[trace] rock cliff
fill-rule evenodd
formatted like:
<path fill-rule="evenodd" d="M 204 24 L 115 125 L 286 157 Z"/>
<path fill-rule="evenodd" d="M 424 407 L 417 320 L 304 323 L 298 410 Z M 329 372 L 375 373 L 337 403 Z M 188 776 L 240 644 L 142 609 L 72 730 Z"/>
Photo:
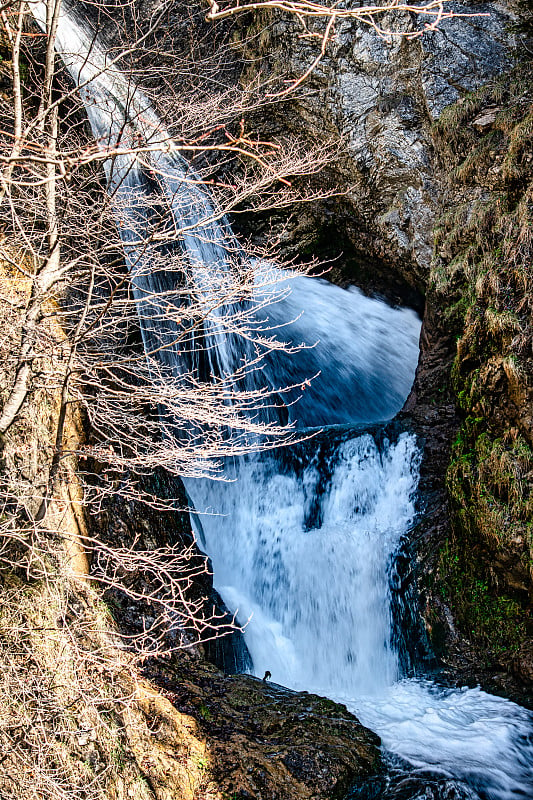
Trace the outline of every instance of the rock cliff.
<path fill-rule="evenodd" d="M 515 38 L 509 29 L 513 17 L 498 4 L 450 5 L 457 14 L 479 14 L 443 21 L 437 30 L 412 39 L 399 37 L 379 38 L 372 29 L 355 22 L 343 21 L 318 68 L 290 100 L 290 113 L 281 106 L 278 123 L 319 142 L 330 137 L 341 141 L 341 155 L 331 167 L 331 180 L 347 193 L 312 213 L 305 210 L 296 211 L 293 236 L 300 244 L 334 258 L 344 251 L 342 278 L 391 293 L 390 279 L 409 297 L 408 289 L 426 292 L 433 249 L 433 231 L 440 207 L 440 178 L 436 165 L 432 126 L 444 108 L 512 66 Z M 259 56 L 260 71 L 275 75 L 288 68 L 292 77 L 299 77 L 315 54 L 312 44 L 298 36 L 299 31 L 293 21 L 264 14 L 244 33 L 245 53 Z M 395 15 L 386 20 L 393 30 L 413 33 L 422 28 L 425 20 L 409 15 Z M 269 114 L 268 128 L 275 125 Z M 271 114 L 276 119 L 276 106 Z"/>

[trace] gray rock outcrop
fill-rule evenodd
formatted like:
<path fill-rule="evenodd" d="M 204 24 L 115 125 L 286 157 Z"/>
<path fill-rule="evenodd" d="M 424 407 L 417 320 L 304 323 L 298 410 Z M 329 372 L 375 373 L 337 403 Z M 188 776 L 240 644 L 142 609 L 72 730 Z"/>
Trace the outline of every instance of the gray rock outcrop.
<path fill-rule="evenodd" d="M 290 99 L 290 114 L 283 113 L 283 124 L 316 141 L 328 136 L 342 138 L 344 155 L 334 167 L 332 180 L 342 187 L 349 186 L 348 193 L 334 208 L 335 226 L 343 228 L 360 264 L 384 265 L 384 271 L 399 274 L 413 287 L 423 289 L 428 276 L 438 195 L 430 130 L 442 109 L 510 67 L 515 39 L 511 31 L 512 13 L 496 3 L 466 5 L 452 2 L 445 7 L 458 15 L 442 21 L 437 28 L 416 36 L 425 27 L 427 18 L 410 15 L 391 15 L 387 21 L 393 31 L 413 33 L 412 39 L 396 36 L 381 39 L 372 29 L 350 20 L 340 22 L 324 59 L 296 96 Z M 301 76 L 317 52 L 307 40 L 298 38 L 294 20 L 265 18 L 255 26 L 263 29 L 259 38 L 263 69 L 266 59 L 273 74 L 288 66 L 293 77 Z M 293 236 L 310 245 L 329 214 L 308 209 L 294 212 L 298 219 Z M 348 269 L 344 277 L 365 283 Z"/>

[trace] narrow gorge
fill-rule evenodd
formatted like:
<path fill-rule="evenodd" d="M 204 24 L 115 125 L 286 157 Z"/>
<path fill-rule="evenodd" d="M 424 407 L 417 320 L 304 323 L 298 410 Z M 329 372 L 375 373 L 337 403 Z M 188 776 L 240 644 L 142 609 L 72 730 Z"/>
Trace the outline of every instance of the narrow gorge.
<path fill-rule="evenodd" d="M 78 711 L 55 737 L 78 763 L 75 796 L 168 799 L 516 800 L 533 795 L 531 600 L 531 136 L 530 18 L 520 7 L 450 4 L 456 16 L 415 38 L 424 18 L 387 11 L 395 37 L 379 36 L 359 21 L 340 20 L 326 53 L 300 92 L 249 111 L 261 141 L 290 133 L 301 147 L 336 138 L 336 155 L 310 174 L 302 203 L 304 179 L 275 172 L 275 179 L 295 192 L 274 211 L 262 209 L 257 190 L 236 193 L 248 170 L 240 154 L 247 148 L 264 167 L 253 140 L 225 131 L 220 165 L 210 162 L 211 132 L 181 140 L 163 117 L 148 68 L 125 71 L 128 55 L 113 39 L 119 12 L 89 7 L 32 3 L 30 13 L 61 59 L 62 107 L 74 129 L 90 122 L 93 142 L 82 145 L 81 175 L 95 159 L 85 203 L 105 181 L 108 207 L 99 266 L 87 270 L 89 289 L 59 287 L 57 303 L 70 309 L 47 338 L 64 342 L 34 374 L 62 374 L 63 363 L 73 364 L 65 405 L 76 408 L 53 445 L 65 467 L 23 464 L 36 419 L 63 412 L 41 408 L 38 379 L 25 402 L 30 414 L 2 433 L 3 471 L 37 485 L 37 475 L 51 486 L 22 501 L 22 489 L 6 489 L 2 515 L 7 541 L 5 596 L 51 586 L 53 574 L 73 587 L 50 629 L 64 631 L 86 618 L 80 652 L 115 652 L 113 672 L 105 660 L 90 662 L 104 684 L 95 711 Z M 309 61 L 310 39 L 298 40 L 295 21 L 269 9 L 244 17 L 220 34 L 232 41 L 226 67 L 232 80 L 272 82 L 296 79 Z M 45 520 L 44 541 L 53 540 L 54 523 L 71 549 L 66 569 L 58 555 L 15 557 L 31 534 L 12 534 L 13 492 L 30 528 Z M 121 751 L 99 740 L 107 686 L 135 701 L 111 724 Z M 8 235 L 1 289 L 22 307 L 12 269 L 31 271 Z M 150 57 L 154 19 L 179 17 L 184 8 L 172 5 L 144 10 L 148 33 L 137 34 Z M 45 270 L 57 245 L 57 212 L 48 187 Z M 50 520 L 49 509 L 71 507 L 76 496 L 77 533 Z M 77 269 L 88 254 L 67 239 L 60 244 Z M 199 37 L 208 25 L 194 8 L 186 22 Z M 180 602 L 194 618 L 210 606 L 213 619 L 189 625 Z M 53 135 L 43 150 L 47 164 L 59 163 Z M 272 240 L 284 258 L 268 260 L 266 242 Z M 9 798 L 16 789 L 11 772 L 0 786 Z M 119 305 L 112 327 L 105 316 L 117 297 Z M 238 198 L 228 210 L 223 203 L 229 186 Z M 59 797 L 58 790 L 41 788 L 35 797 Z M 82 570 L 71 550 L 88 555 Z M 79 92 L 84 111 L 68 107 Z M 172 564 L 186 550 L 193 562 Z M 5 641 L 14 627 L 6 610 Z"/>

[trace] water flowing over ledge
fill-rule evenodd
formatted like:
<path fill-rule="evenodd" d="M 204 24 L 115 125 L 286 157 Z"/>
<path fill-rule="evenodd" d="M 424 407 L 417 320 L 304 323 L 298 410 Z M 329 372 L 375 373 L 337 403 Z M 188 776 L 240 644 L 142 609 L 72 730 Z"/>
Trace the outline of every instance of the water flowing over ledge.
<path fill-rule="evenodd" d="M 416 486 L 418 454 L 414 437 L 404 433 L 394 445 L 386 441 L 379 447 L 370 434 L 339 443 L 320 456 L 317 444 L 309 441 L 305 461 L 297 470 L 280 465 L 274 454 L 233 465 L 234 484 L 214 486 L 206 482 L 188 486 L 197 508 L 216 508 L 221 516 L 201 516 L 203 539 L 213 562 L 216 586 L 230 606 L 239 609 L 239 619 L 243 623 L 252 615 L 245 635 L 257 675 L 269 670 L 277 683 L 322 694 L 341 693 L 367 694 L 388 687 L 399 675 L 397 656 L 392 647 L 388 569 L 391 556 L 414 513 L 413 497 Z"/>
<path fill-rule="evenodd" d="M 378 442 L 369 434 L 354 433 L 319 458 L 320 447 L 290 464 L 276 453 L 236 460 L 227 465 L 230 483 L 187 482 L 187 489 L 200 514 L 202 538 L 215 566 L 215 582 L 229 606 L 238 608 L 243 620 L 253 613 L 247 635 L 256 673 L 269 669 L 275 680 L 297 688 L 313 689 L 343 701 L 382 736 L 384 746 L 412 764 L 465 782 L 462 796 L 512 800 L 533 795 L 533 751 L 530 713 L 512 703 L 475 689 L 449 690 L 425 680 L 401 679 L 391 628 L 389 573 L 395 552 L 413 520 L 419 454 L 414 438 L 405 433 L 395 441 Z M 258 322 L 275 328 L 295 318 L 291 336 L 311 347 L 291 359 L 272 357 L 260 377 L 271 387 L 300 384 L 319 371 L 322 377 L 291 411 L 303 427 L 334 422 L 370 422 L 391 417 L 399 409 L 409 389 L 416 362 L 418 323 L 410 312 L 389 309 L 383 304 L 312 279 L 291 277 L 292 294 L 285 294 Z M 132 152 L 105 165 L 110 189 L 115 200 L 147 351 L 163 345 L 159 358 L 177 377 L 184 369 L 180 351 L 170 345 L 177 330 L 165 321 L 164 309 L 176 280 L 163 270 L 157 249 L 148 252 L 138 246 L 151 223 L 152 191 L 166 194 L 170 222 L 182 229 L 181 245 L 194 275 L 195 289 L 210 299 L 231 260 L 244 258 L 226 222 L 218 218 L 207 195 L 190 178 L 192 172 L 185 162 L 160 150 L 153 158 L 159 174 L 156 187 L 147 178 Z M 107 55 L 93 40 L 92 32 L 66 10 L 60 17 L 57 48 L 80 89 L 96 139 L 106 146 L 139 134 L 151 144 L 169 144 L 166 131 L 145 97 L 114 67 L 107 69 Z M 230 374 L 248 355 L 233 336 L 225 333 L 218 310 L 206 320 L 209 368 L 215 377 Z M 43 3 L 31 5 L 43 25 Z M 164 292 L 165 306 L 157 299 Z"/>
<path fill-rule="evenodd" d="M 420 455 L 413 435 L 403 432 L 396 441 L 376 441 L 369 433 L 346 439 L 346 430 L 337 445 L 329 440 L 324 448 L 315 440 L 299 446 L 295 461 L 273 454 L 238 462 L 228 470 L 235 483 L 188 482 L 187 487 L 198 509 L 216 509 L 218 515 L 200 515 L 202 544 L 213 559 L 215 585 L 231 609 L 238 609 L 240 622 L 248 622 L 245 638 L 258 676 L 269 670 L 274 681 L 295 689 L 316 692 L 343 703 L 367 726 L 379 734 L 386 749 L 428 774 L 454 780 L 455 794 L 435 797 L 513 799 L 530 797 L 533 784 L 533 745 L 531 713 L 517 705 L 477 689 L 448 689 L 424 678 L 402 678 L 397 652 L 394 647 L 390 602 L 390 572 L 395 553 L 415 516 L 414 504 Z"/>

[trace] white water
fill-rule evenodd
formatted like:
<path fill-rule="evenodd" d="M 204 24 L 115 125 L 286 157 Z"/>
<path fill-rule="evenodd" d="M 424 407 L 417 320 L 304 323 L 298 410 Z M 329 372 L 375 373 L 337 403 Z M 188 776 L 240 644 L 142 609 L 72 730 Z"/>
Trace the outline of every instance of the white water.
<path fill-rule="evenodd" d="M 514 704 L 476 689 L 447 690 L 428 680 L 401 679 L 397 654 L 391 645 L 390 593 L 388 571 L 394 553 L 413 518 L 419 456 L 413 436 L 404 433 L 395 444 L 378 445 L 369 434 L 338 443 L 314 457 L 312 442 L 302 445 L 293 463 L 272 454 L 236 464 L 229 472 L 236 481 L 226 486 L 205 482 L 188 482 L 187 487 L 198 509 L 215 508 L 222 516 L 200 515 L 201 541 L 213 560 L 215 585 L 230 608 L 239 610 L 239 622 L 247 624 L 245 638 L 258 676 L 269 670 L 275 682 L 295 689 L 312 691 L 343 702 L 366 725 L 381 736 L 384 747 L 415 765 L 452 778 L 459 778 L 478 791 L 480 797 L 501 800 L 533 797 L 533 749 L 531 713 Z"/>
<path fill-rule="evenodd" d="M 366 724 L 382 736 L 384 746 L 417 766 L 426 766 L 466 781 L 484 797 L 505 800 L 533 797 L 533 757 L 530 714 L 518 706 L 475 689 L 446 690 L 424 680 L 400 680 L 397 654 L 392 646 L 388 571 L 394 552 L 413 519 L 418 460 L 415 440 L 405 433 L 397 441 L 377 443 L 369 433 L 350 437 L 333 434 L 327 445 L 303 445 L 291 455 L 281 453 L 240 460 L 227 467 L 233 483 L 188 482 L 187 488 L 198 510 L 210 509 L 224 516 L 201 515 L 202 538 L 215 566 L 215 583 L 230 607 L 238 608 L 242 622 L 253 613 L 246 635 L 257 675 L 269 668 L 275 681 L 296 688 L 317 691 L 346 702 Z M 261 376 L 273 388 L 300 383 L 320 369 L 322 377 L 291 412 L 303 427 L 328 422 L 368 422 L 390 417 L 399 409 L 414 375 L 418 324 L 411 313 L 388 309 L 384 304 L 307 278 L 291 278 L 292 296 L 284 296 L 267 314 L 273 326 L 305 312 L 292 327 L 293 341 L 320 345 L 292 358 L 271 358 Z M 141 247 L 146 226 L 154 226 L 151 197 L 166 198 L 170 222 L 181 229 L 182 246 L 191 267 L 189 277 L 211 301 L 231 260 L 244 257 L 224 220 L 216 222 L 208 197 L 196 186 L 194 173 L 178 158 L 158 152 L 150 158 L 158 178 L 150 183 L 133 155 L 125 155 L 106 167 L 111 191 L 114 195 L 148 350 L 175 337 L 175 325 L 165 321 L 165 308 L 177 278 L 164 272 L 158 250 Z M 57 48 L 81 90 L 94 133 L 104 147 L 131 142 L 138 133 L 149 143 L 167 142 L 166 133 L 145 97 L 115 69 L 105 73 L 106 53 L 92 45 L 92 32 L 71 15 L 62 14 Z M 212 342 L 208 364 L 214 375 L 228 375 L 246 354 L 232 334 L 225 332 L 220 313 L 212 311 L 209 323 Z M 160 357 L 179 375 L 183 369 L 180 352 L 169 346 Z M 43 3 L 31 6 L 43 25 Z M 200 219 L 201 231 L 183 231 Z M 154 295 L 166 292 L 163 304 Z"/>
<path fill-rule="evenodd" d="M 306 449 L 311 451 L 310 461 L 297 476 L 292 464 L 281 470 L 275 453 L 233 465 L 234 483 L 216 488 L 206 481 L 188 482 L 187 487 L 198 508 L 206 508 L 211 502 L 223 516 L 201 516 L 202 535 L 213 562 L 216 587 L 231 608 L 239 608 L 241 623 L 253 614 L 245 635 L 257 675 L 270 670 L 275 681 L 292 687 L 328 693 L 335 692 L 363 694 L 385 688 L 398 677 L 397 660 L 390 643 L 388 564 L 412 515 L 418 456 L 414 437 L 404 434 L 395 445 L 385 444 L 381 451 L 369 434 L 342 442 L 318 459 L 311 454 L 318 446 L 313 442 L 299 447 L 306 461 Z M 321 481 L 332 480 L 317 504 Z"/>

